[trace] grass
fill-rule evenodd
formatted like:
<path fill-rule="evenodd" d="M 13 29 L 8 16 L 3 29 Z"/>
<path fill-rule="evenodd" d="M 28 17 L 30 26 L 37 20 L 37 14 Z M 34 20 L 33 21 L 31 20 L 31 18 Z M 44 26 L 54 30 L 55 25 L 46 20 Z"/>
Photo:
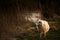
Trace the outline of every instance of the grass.
<path fill-rule="evenodd" d="M 44 38 L 40 38 L 39 33 L 37 31 L 33 31 L 30 33 L 23 33 L 22 36 L 17 36 L 17 40 L 60 40 L 60 22 L 59 24 L 60 20 L 60 19 L 55 19 L 57 20 L 53 21 L 58 23 L 50 23 L 50 25 L 51 27 L 56 26 L 57 30 L 53 30 L 53 28 L 51 29 L 50 30 L 47 34 L 48 35 Z"/>

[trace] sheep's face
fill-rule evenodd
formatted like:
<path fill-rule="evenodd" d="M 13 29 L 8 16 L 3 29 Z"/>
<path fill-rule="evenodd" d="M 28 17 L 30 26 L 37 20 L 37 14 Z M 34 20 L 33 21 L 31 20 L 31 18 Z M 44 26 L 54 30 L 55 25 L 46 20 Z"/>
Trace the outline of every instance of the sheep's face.
<path fill-rule="evenodd" d="M 42 22 L 39 22 L 39 25 L 42 25 Z"/>

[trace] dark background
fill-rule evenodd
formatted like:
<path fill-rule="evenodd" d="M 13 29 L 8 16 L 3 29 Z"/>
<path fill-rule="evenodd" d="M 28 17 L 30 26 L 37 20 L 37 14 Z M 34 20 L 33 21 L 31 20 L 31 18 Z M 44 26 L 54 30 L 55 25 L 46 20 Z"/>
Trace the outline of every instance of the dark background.
<path fill-rule="evenodd" d="M 49 15 L 54 14 L 60 15 L 59 13 L 60 9 L 60 1 L 58 0 L 0 0 L 0 10 L 3 11 L 7 11 L 5 12 L 9 11 L 13 10 L 11 11 L 16 11 L 16 9 L 22 10 L 27 9 L 32 11 L 33 10 L 40 10 L 44 13 L 42 14 L 51 14 Z"/>
<path fill-rule="evenodd" d="M 11 38 L 16 38 L 17 35 L 18 40 L 25 40 L 26 37 L 27 39 L 28 40 L 39 40 L 39 36 L 38 32 L 32 31 L 32 33 L 30 29 L 30 32 L 29 30 L 27 34 L 27 31 L 24 35 L 22 34 L 21 36 L 20 32 L 25 32 L 26 28 L 24 27 L 26 23 L 23 18 L 22 15 L 24 15 L 25 11 L 29 12 L 28 11 L 30 12 L 35 11 L 40 11 L 43 16 L 43 19 L 47 20 L 48 22 L 49 20 L 49 23 L 52 29 L 50 30 L 46 39 L 42 39 L 45 40 L 59 40 L 60 38 L 60 0 L 0 0 L 0 39 L 3 40 L 15 40 Z M 27 36 L 30 35 L 31 35 L 31 36 Z M 32 34 L 30 34 L 31 32 Z M 22 25 L 23 25 L 23 26 L 22 27 Z M 28 26 L 29 26 L 29 25 L 28 24 Z M 30 24 L 30 26 L 31 26 L 31 25 Z M 53 26 L 54 26 L 54 27 L 53 28 Z M 55 29 L 55 27 L 56 27 L 56 28 Z M 23 29 L 24 29 L 24 30 L 23 31 Z M 33 33 L 33 32 L 34 32 L 35 33 Z M 25 36 L 25 34 L 26 34 L 26 35 Z M 34 36 L 32 36 L 32 35 L 33 35 Z M 36 35 L 37 35 L 37 36 L 36 37 Z"/>

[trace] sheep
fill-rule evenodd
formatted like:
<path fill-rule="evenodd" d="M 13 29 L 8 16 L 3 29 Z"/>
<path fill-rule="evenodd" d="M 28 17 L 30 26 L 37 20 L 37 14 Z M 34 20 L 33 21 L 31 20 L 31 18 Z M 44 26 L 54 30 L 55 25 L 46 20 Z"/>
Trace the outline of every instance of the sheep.
<path fill-rule="evenodd" d="M 47 21 L 39 19 L 35 24 L 36 24 L 37 29 L 39 29 L 38 32 L 40 32 L 40 37 L 44 36 L 45 38 L 48 31 L 49 31 L 50 27 Z"/>

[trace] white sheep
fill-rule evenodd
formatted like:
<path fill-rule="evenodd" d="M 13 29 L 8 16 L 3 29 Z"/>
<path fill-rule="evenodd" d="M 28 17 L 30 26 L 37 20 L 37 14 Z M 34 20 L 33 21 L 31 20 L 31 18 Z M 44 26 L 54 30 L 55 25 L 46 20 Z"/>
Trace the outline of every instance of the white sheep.
<path fill-rule="evenodd" d="M 42 37 L 44 35 L 45 38 L 47 32 L 49 31 L 50 27 L 47 21 L 39 19 L 35 24 L 36 24 L 37 29 L 39 29 L 38 32 L 40 32 L 40 37 Z"/>

